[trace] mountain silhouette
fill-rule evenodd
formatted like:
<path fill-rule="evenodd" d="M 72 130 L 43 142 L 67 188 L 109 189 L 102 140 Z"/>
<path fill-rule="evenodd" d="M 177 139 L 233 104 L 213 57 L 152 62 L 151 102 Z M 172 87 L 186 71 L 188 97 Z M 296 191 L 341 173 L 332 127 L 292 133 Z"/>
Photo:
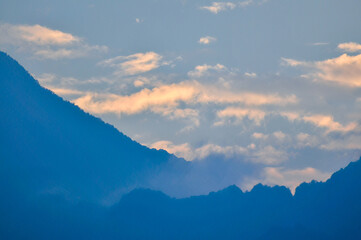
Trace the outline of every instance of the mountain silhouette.
<path fill-rule="evenodd" d="M 128 188 L 141 186 L 149 174 L 154 173 L 170 161 L 185 164 L 184 160 L 179 159 L 163 150 L 150 149 L 137 143 L 118 131 L 112 126 L 86 113 L 72 103 L 65 101 L 50 91 L 42 87 L 17 62 L 4 53 L 0 51 L 0 108 L 1 112 L 0 125 L 0 151 L 1 165 L 0 172 L 2 183 L 7 182 L 5 187 L 12 191 L 18 190 L 23 194 L 30 192 L 57 192 L 75 200 L 102 201 L 106 198 L 115 198 Z"/>
<path fill-rule="evenodd" d="M 249 192 L 245 192 L 233 185 L 222 190 L 205 195 L 178 199 L 170 197 L 159 191 L 147 189 L 147 179 L 171 168 L 186 169 L 190 164 L 164 151 L 149 149 L 133 141 L 110 125 L 92 116 L 40 86 L 17 62 L 4 53 L 0 52 L 0 193 L 0 239 L 248 239 L 252 240 L 275 239 L 361 239 L 361 159 L 336 172 L 325 182 L 303 183 L 297 188 L 294 197 L 288 188 L 277 186 L 271 187 L 258 184 Z"/>

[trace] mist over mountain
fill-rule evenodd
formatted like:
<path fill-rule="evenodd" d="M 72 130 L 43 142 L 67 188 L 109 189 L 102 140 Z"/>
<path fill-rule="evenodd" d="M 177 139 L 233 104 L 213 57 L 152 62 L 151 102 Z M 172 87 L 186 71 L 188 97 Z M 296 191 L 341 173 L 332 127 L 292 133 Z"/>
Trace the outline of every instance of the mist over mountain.
<path fill-rule="evenodd" d="M 212 185 L 220 187 L 233 179 L 222 182 L 217 177 L 209 178 L 211 172 L 219 166 L 216 157 L 207 163 L 189 163 L 165 152 L 147 148 L 133 141 L 110 125 L 92 116 L 40 86 L 19 64 L 4 53 L 0 52 L 0 192 L 0 239 L 342 239 L 361 239 L 361 159 L 338 171 L 326 182 L 303 183 L 297 188 L 294 197 L 286 187 L 257 185 L 250 192 L 244 192 L 234 185 L 207 195 L 178 199 L 170 197 L 162 192 L 145 189 L 149 187 L 175 193 L 204 191 Z M 246 171 L 250 169 L 247 165 L 239 165 L 240 170 Z M 202 179 L 209 184 L 202 186 Z M 194 190 L 188 189 L 193 182 Z M 207 168 L 203 173 L 198 169 Z"/>

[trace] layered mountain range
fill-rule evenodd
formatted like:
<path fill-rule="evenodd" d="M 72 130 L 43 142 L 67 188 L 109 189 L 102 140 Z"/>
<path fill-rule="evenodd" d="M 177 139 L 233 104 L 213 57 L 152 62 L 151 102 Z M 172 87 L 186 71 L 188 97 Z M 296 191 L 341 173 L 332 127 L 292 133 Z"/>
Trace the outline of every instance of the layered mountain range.
<path fill-rule="evenodd" d="M 26 70 L 5 53 L 0 52 L 0 223 L 0 239 L 361 239 L 361 160 L 354 162 L 334 174 L 325 182 L 301 183 L 294 196 L 286 187 L 257 185 L 250 192 L 244 192 L 234 185 L 207 195 L 184 198 L 173 198 L 159 191 L 147 189 L 154 184 L 154 179 L 161 175 L 163 180 L 170 183 L 178 181 L 173 179 L 192 168 L 191 164 L 162 150 L 149 149 L 132 140 L 110 125 L 97 118 L 90 115 L 41 86 Z M 170 173 L 178 168 L 176 175 Z"/>

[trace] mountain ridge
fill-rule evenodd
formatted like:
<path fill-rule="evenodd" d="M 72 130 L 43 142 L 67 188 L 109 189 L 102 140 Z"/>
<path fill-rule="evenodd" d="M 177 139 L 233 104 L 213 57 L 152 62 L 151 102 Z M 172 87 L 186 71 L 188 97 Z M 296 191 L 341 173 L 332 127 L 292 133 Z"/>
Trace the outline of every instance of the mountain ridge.
<path fill-rule="evenodd" d="M 244 192 L 234 184 L 219 191 L 203 195 L 177 199 L 169 196 L 160 191 L 148 189 L 147 180 L 153 176 L 173 168 L 187 169 L 191 164 L 166 152 L 147 148 L 132 140 L 111 126 L 92 116 L 40 86 L 17 62 L 4 53 L 0 52 L 0 108 L 2 115 L 0 119 L 0 190 L 2 194 L 0 198 L 0 239 L 241 239 L 259 240 L 267 239 L 361 239 L 361 159 L 336 172 L 326 182 L 301 183 L 293 196 L 288 188 L 281 186 L 265 186 L 261 184 L 255 185 L 251 191 Z"/>

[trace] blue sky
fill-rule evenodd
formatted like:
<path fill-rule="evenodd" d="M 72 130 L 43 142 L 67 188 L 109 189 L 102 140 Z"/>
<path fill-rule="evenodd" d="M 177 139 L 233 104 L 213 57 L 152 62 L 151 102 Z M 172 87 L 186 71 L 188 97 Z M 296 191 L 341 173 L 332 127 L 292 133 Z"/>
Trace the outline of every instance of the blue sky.
<path fill-rule="evenodd" d="M 313 179 L 324 180 L 334 171 L 359 157 L 361 149 L 361 2 L 357 0 L 282 0 L 214 1 L 160 0 L 88 1 L 4 1 L 0 0 L 0 49 L 15 58 L 44 86 L 89 112 L 112 124 L 126 134 L 141 143 L 153 148 L 163 148 L 189 161 L 206 161 L 216 154 L 222 161 L 216 164 L 250 164 L 259 170 L 248 173 L 232 171 L 232 182 L 244 188 L 248 188 L 255 183 L 278 184 L 294 187 L 301 181 Z M 225 179 L 229 173 L 220 165 L 220 171 L 224 171 Z"/>

